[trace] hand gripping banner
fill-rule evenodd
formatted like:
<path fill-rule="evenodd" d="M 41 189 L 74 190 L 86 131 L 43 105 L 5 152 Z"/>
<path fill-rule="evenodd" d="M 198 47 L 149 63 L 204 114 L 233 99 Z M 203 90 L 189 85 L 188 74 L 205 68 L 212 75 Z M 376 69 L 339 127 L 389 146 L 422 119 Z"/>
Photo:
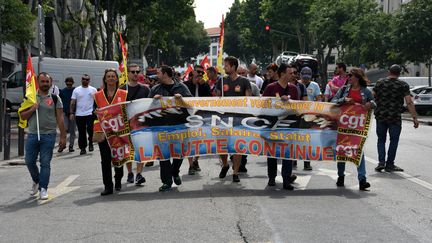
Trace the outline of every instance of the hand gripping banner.
<path fill-rule="evenodd" d="M 279 98 L 273 97 L 206 97 L 177 99 L 172 97 L 166 97 L 161 99 L 140 99 L 127 104 L 127 118 L 130 129 L 130 136 L 135 152 L 135 160 L 140 162 L 159 160 L 166 160 L 172 158 L 182 158 L 200 155 L 221 154 L 247 154 L 259 156 L 300 160 L 350 162 L 359 165 L 370 124 L 370 112 L 364 110 L 361 105 L 339 106 L 331 103 L 304 101 L 283 101 Z M 122 141 L 126 144 L 110 143 L 111 151 L 118 151 L 130 141 Z M 109 114 L 117 114 L 112 105 L 98 111 L 98 119 L 103 119 L 99 114 L 107 109 Z M 112 160 L 115 166 L 123 163 Z M 119 112 L 119 116 L 125 115 Z"/>

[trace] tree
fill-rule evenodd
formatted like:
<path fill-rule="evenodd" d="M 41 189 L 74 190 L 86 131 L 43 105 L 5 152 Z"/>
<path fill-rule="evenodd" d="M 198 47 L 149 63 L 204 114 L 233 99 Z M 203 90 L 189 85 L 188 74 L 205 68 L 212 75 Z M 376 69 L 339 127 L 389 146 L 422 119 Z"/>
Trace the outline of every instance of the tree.
<path fill-rule="evenodd" d="M 225 15 L 224 46 L 224 51 L 230 55 L 238 57 L 242 57 L 242 49 L 240 45 L 240 37 L 239 39 L 240 28 L 238 19 L 240 14 L 241 8 L 241 4 L 239 0 L 235 0 L 230 8 L 229 12 Z"/>
<path fill-rule="evenodd" d="M 0 16 L 1 33 L 0 38 L 1 44 L 7 42 L 28 43 L 34 38 L 33 33 L 33 24 L 35 17 L 30 11 L 25 4 L 24 4 L 19 0 L 0 0 Z"/>

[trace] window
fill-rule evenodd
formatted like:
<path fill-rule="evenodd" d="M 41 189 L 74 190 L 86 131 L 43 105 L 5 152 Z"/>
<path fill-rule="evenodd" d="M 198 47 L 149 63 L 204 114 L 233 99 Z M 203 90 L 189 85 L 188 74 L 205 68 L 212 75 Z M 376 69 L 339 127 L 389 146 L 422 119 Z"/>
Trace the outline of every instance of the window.
<path fill-rule="evenodd" d="M 212 49 L 210 55 L 212 56 L 216 56 L 217 54 L 217 46 L 212 46 Z"/>
<path fill-rule="evenodd" d="M 12 75 L 8 81 L 7 86 L 7 88 L 13 88 L 22 87 L 23 85 L 23 81 L 22 72 L 20 71 L 21 72 L 16 72 L 16 73 Z"/>

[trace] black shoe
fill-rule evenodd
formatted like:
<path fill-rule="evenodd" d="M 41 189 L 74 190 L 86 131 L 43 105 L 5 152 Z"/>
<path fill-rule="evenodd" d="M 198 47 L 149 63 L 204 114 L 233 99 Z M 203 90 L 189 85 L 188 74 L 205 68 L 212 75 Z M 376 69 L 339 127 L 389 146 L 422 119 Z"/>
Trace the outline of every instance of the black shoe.
<path fill-rule="evenodd" d="M 275 178 L 269 178 L 268 180 L 268 184 L 266 185 L 271 186 L 275 186 L 276 185 Z"/>
<path fill-rule="evenodd" d="M 359 182 L 359 190 L 363 191 L 367 191 L 367 187 L 368 188 L 371 186 L 370 183 L 365 180 L 363 180 Z"/>
<path fill-rule="evenodd" d="M 80 154 L 81 155 L 82 155 L 86 154 L 86 150 L 85 149 L 81 149 Z"/>
<path fill-rule="evenodd" d="M 188 175 L 195 175 L 195 171 L 196 172 L 193 166 L 190 166 L 188 171 Z"/>
<path fill-rule="evenodd" d="M 310 162 L 304 162 L 304 170 L 307 171 L 312 171 L 313 168 L 312 167 L 310 164 Z"/>
<path fill-rule="evenodd" d="M 145 167 L 150 167 L 154 165 L 154 162 L 152 161 L 148 162 L 145 164 Z"/>
<path fill-rule="evenodd" d="M 181 185 L 182 183 L 181 177 L 178 175 L 176 176 L 175 177 L 174 175 L 173 180 L 176 185 Z"/>
<path fill-rule="evenodd" d="M 233 174 L 233 182 L 240 182 L 239 176 L 237 174 Z"/>
<path fill-rule="evenodd" d="M 59 153 L 63 152 L 64 148 L 59 147 L 58 152 Z"/>
<path fill-rule="evenodd" d="M 197 172 L 200 172 L 201 170 L 200 166 L 199 168 L 198 160 L 194 160 L 193 163 L 194 170 Z"/>
<path fill-rule="evenodd" d="M 133 172 L 129 172 L 131 173 L 128 173 L 127 182 L 130 183 L 134 183 L 134 176 Z"/>
<path fill-rule="evenodd" d="M 384 170 L 386 168 L 384 164 L 379 164 L 377 165 L 379 166 L 375 167 L 375 171 L 378 172 L 382 172 L 382 170 Z"/>
<path fill-rule="evenodd" d="M 89 144 L 89 150 L 90 152 L 94 151 L 94 149 L 93 144 Z"/>
<path fill-rule="evenodd" d="M 115 184 L 114 188 L 115 188 L 116 191 L 120 191 L 122 187 L 121 182 L 120 181 L 116 181 Z"/>
<path fill-rule="evenodd" d="M 294 190 L 294 188 L 291 184 L 287 183 L 283 183 L 283 189 L 288 190 Z"/>
<path fill-rule="evenodd" d="M 106 189 L 100 193 L 101 196 L 105 196 L 108 195 L 113 194 L 113 190 L 111 189 Z"/>
<path fill-rule="evenodd" d="M 229 169 L 229 165 L 227 166 L 223 166 L 219 175 L 219 179 L 220 177 L 221 179 L 226 177 L 226 175 Z"/>
<path fill-rule="evenodd" d="M 171 190 L 171 185 L 165 184 L 164 184 L 159 188 L 159 192 L 163 192 Z"/>
<path fill-rule="evenodd" d="M 247 173 L 247 168 L 245 166 L 241 165 L 239 168 L 238 172 L 245 173 Z"/>
<path fill-rule="evenodd" d="M 385 169 L 386 172 L 401 172 L 405 171 L 401 168 L 395 165 L 391 165 L 393 166 L 386 166 Z"/>
<path fill-rule="evenodd" d="M 74 152 L 76 151 L 72 148 L 74 147 L 69 147 L 69 152 Z"/>
<path fill-rule="evenodd" d="M 344 176 L 339 176 L 337 180 L 336 185 L 339 187 L 344 187 Z"/>
<path fill-rule="evenodd" d="M 293 161 L 292 164 L 293 168 L 297 168 L 297 161 Z"/>
<path fill-rule="evenodd" d="M 290 184 L 294 182 L 297 178 L 298 177 L 294 174 L 293 173 L 290 177 L 289 181 L 288 181 Z"/>
<path fill-rule="evenodd" d="M 137 186 L 141 185 L 141 184 L 146 182 L 146 179 L 140 174 L 142 173 L 137 173 L 135 181 L 135 183 Z"/>

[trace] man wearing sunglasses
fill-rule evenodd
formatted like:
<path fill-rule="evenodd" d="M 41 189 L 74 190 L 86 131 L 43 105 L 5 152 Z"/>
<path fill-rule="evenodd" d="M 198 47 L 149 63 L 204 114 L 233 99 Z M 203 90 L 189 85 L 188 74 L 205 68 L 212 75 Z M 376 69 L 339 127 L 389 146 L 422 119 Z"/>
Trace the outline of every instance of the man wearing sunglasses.
<path fill-rule="evenodd" d="M 86 149 L 88 144 L 89 152 L 94 150 L 92 142 L 93 134 L 93 125 L 94 119 L 93 110 L 94 100 L 93 96 L 97 91 L 97 89 L 89 85 L 90 81 L 90 76 L 87 74 L 83 74 L 81 81 L 81 86 L 74 89 L 72 94 L 70 106 L 70 120 L 75 120 L 78 130 L 78 143 L 80 150 L 80 155 L 86 154 Z M 87 139 L 86 131 L 88 135 Z"/>
<path fill-rule="evenodd" d="M 128 81 L 127 85 L 120 86 L 120 88 L 128 91 L 126 101 L 130 101 L 143 98 L 147 98 L 151 90 L 146 86 L 142 84 L 138 83 L 140 71 L 139 65 L 135 64 L 131 64 L 127 66 L 128 72 Z M 135 179 L 135 185 L 139 186 L 146 181 L 142 175 L 143 167 L 143 163 L 137 163 L 136 171 L 137 173 Z M 127 163 L 126 166 L 128 171 L 127 182 L 130 183 L 134 183 L 134 174 L 132 171 L 132 163 Z M 154 162 L 147 162 L 145 166 L 152 166 Z"/>

